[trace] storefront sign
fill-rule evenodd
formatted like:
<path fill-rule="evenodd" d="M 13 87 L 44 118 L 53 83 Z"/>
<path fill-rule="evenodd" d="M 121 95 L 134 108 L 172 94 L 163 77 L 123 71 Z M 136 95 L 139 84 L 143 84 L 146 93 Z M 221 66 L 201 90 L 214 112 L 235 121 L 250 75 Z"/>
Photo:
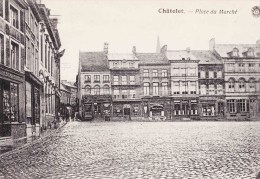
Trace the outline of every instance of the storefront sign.
<path fill-rule="evenodd" d="M 11 79 L 22 82 L 23 80 L 23 78 L 21 77 L 6 71 L 4 69 L 0 69 L 0 76 L 1 76 Z"/>

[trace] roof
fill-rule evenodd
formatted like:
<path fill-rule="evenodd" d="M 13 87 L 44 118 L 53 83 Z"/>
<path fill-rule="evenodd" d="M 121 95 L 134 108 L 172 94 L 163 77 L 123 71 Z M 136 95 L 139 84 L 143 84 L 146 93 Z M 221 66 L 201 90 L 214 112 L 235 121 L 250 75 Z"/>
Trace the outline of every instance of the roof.
<path fill-rule="evenodd" d="M 65 86 L 61 83 L 60 87 L 60 91 L 64 91 L 68 93 L 72 93 L 68 90 L 67 90 Z"/>
<path fill-rule="evenodd" d="M 107 57 L 109 61 L 110 60 L 138 60 L 138 58 L 134 55 L 136 54 L 130 53 L 108 53 Z"/>
<path fill-rule="evenodd" d="M 79 55 L 81 67 L 81 71 L 84 72 L 96 72 L 109 71 L 106 54 L 103 52 L 80 52 Z"/>
<path fill-rule="evenodd" d="M 232 52 L 234 48 L 237 48 L 239 52 L 239 57 L 245 57 L 245 55 L 243 53 L 247 51 L 250 48 L 254 49 L 255 57 L 259 57 L 260 56 L 259 54 L 260 50 L 260 46 L 256 44 L 216 44 L 215 47 L 215 49 L 220 56 L 223 57 L 230 57 L 228 53 Z"/>
<path fill-rule="evenodd" d="M 62 80 L 61 79 L 61 84 L 66 86 L 70 88 L 77 88 L 73 83 L 68 81 Z"/>
<path fill-rule="evenodd" d="M 198 60 L 190 51 L 184 50 L 170 50 L 172 51 L 167 51 L 166 55 L 169 60 L 182 60 L 183 58 L 188 59 L 186 58 L 190 58 L 190 60 Z"/>
<path fill-rule="evenodd" d="M 137 53 L 136 55 L 139 60 L 140 60 L 140 64 L 163 64 L 163 63 L 167 64 L 169 63 L 167 59 L 164 54 L 160 53 Z"/>
<path fill-rule="evenodd" d="M 199 61 L 200 59 L 199 64 L 222 64 L 221 60 L 216 57 L 211 51 L 205 50 L 192 50 L 191 52 Z"/>

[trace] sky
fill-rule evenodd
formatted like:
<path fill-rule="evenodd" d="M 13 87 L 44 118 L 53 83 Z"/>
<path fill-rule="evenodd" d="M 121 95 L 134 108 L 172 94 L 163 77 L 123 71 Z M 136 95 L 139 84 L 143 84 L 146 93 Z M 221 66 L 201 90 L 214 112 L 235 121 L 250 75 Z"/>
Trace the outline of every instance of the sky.
<path fill-rule="evenodd" d="M 260 18 L 253 17 L 251 9 L 255 6 L 260 6 L 260 0 L 186 0 L 138 0 L 57 0 L 41 0 L 51 11 L 51 15 L 55 15 L 59 20 L 58 27 L 62 45 L 61 50 L 66 49 L 65 53 L 61 60 L 61 79 L 74 82 L 78 71 L 79 51 L 102 51 L 105 42 L 109 43 L 109 52 L 118 53 L 131 53 L 133 46 L 136 46 L 137 52 L 156 52 L 156 47 L 157 37 L 159 36 L 161 46 L 166 45 L 169 50 L 180 50 L 188 47 L 192 50 L 209 50 L 209 40 L 214 37 L 217 44 L 237 44 L 241 43 L 246 44 L 252 44 L 260 39 Z M 184 13 L 158 13 L 161 8 L 183 10 Z M 219 14 L 220 10 L 228 11 L 232 14 Z M 211 14 L 212 10 L 216 10 L 216 14 Z M 236 14 L 231 13 L 236 11 Z"/>

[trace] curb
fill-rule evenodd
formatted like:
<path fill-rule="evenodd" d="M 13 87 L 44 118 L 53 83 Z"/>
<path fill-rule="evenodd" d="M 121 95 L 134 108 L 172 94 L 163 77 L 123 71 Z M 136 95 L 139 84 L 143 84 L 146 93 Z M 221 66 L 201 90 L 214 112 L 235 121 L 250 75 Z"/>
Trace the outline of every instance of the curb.
<path fill-rule="evenodd" d="M 1 158 L 5 156 L 16 152 L 26 148 L 41 141 L 46 138 L 54 134 L 55 133 L 56 133 L 63 127 L 68 123 L 64 123 L 56 129 L 52 131 L 48 134 L 33 141 L 25 144 L 19 147 L 4 153 L 0 154 L 0 158 Z"/>

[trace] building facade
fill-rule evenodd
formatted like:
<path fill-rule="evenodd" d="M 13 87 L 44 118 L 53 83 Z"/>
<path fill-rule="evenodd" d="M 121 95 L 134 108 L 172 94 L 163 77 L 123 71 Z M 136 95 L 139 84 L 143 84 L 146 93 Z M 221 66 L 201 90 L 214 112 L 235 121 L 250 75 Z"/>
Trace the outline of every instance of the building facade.
<path fill-rule="evenodd" d="M 86 94 L 95 96 L 94 100 L 101 99 L 97 95 L 99 90 L 95 90 L 97 83 L 92 84 L 92 79 L 99 79 L 98 75 L 105 75 L 110 76 L 110 85 L 106 94 L 112 97 L 108 100 L 111 105 L 111 119 L 118 120 L 192 120 L 250 120 L 257 119 L 260 113 L 259 96 L 260 84 L 259 71 L 260 67 L 259 60 L 259 41 L 255 44 L 226 45 L 215 44 L 214 39 L 210 41 L 210 50 L 191 50 L 188 48 L 185 50 L 168 50 L 166 45 L 161 48 L 157 53 L 141 53 L 137 52 L 135 46 L 131 53 L 109 53 L 106 44 L 103 52 L 85 52 L 89 56 L 83 60 L 80 57 L 80 63 L 79 78 L 79 95 L 82 101 L 83 94 L 85 94 L 85 100 L 91 104 L 88 108 L 93 114 L 98 107 L 91 107 L 100 103 L 89 100 Z M 96 118 L 92 114 L 92 119 Z M 93 89 L 95 92 L 89 92 Z M 93 67 L 93 60 L 95 64 Z"/>
<path fill-rule="evenodd" d="M 260 64 L 259 62 L 260 58 L 259 54 L 260 50 L 260 41 L 258 41 L 254 44 L 215 44 L 215 40 L 213 38 L 210 42 L 210 48 L 217 56 L 221 57 L 224 68 L 225 92 L 225 103 L 226 109 L 225 113 L 227 119 L 251 119 L 259 117 L 259 100 L 260 68 Z"/>
<path fill-rule="evenodd" d="M 38 4 L 35 0 L 0 0 L 0 137 L 8 137 L 14 139 L 39 135 L 41 130 L 46 124 L 46 110 L 53 111 L 52 116 L 52 120 L 54 120 L 55 112 L 55 96 L 59 95 L 60 68 L 59 60 L 63 54 L 58 51 L 61 45 L 57 28 L 57 20 L 49 17 L 51 11 L 42 4 Z"/>

